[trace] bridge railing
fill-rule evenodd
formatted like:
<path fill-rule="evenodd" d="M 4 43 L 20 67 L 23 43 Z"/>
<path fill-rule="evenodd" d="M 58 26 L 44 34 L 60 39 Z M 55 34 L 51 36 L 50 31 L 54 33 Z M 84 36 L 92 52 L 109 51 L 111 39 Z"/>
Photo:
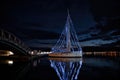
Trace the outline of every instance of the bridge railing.
<path fill-rule="evenodd" d="M 4 30 L 0 30 L 0 40 L 4 40 L 12 43 L 16 45 L 25 51 L 28 52 L 30 51 L 30 48 L 25 45 L 22 41 L 13 34 L 9 32 Z"/>

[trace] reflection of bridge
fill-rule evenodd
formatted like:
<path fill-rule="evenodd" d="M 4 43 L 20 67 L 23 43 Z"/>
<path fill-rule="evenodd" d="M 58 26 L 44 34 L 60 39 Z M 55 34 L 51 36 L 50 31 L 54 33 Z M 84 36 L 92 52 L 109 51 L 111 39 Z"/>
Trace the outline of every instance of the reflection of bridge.
<path fill-rule="evenodd" d="M 4 30 L 0 30 L 0 49 L 14 51 L 12 52 L 20 53 L 22 55 L 29 55 L 30 48 L 27 47 L 24 43 L 19 40 L 21 39 L 19 39 L 13 34 Z"/>

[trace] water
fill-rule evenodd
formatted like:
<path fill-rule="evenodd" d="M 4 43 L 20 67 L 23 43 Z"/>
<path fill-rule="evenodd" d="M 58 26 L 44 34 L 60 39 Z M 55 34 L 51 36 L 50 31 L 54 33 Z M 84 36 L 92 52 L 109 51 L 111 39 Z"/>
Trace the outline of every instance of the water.
<path fill-rule="evenodd" d="M 118 58 L 100 57 L 83 57 L 82 59 L 78 58 L 66 58 L 68 59 L 62 58 L 42 58 L 30 61 L 26 61 L 8 60 L 0 60 L 0 80 L 35 80 L 70 80 L 120 80 L 119 75 L 120 77 L 120 69 L 119 56 Z"/>

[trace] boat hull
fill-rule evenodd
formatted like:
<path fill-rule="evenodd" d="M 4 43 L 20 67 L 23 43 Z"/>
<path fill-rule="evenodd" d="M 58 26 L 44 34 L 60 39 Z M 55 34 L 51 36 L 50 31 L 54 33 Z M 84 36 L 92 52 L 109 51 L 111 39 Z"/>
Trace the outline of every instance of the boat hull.
<path fill-rule="evenodd" d="M 75 57 L 79 58 L 77 57 L 82 57 L 82 52 L 64 52 L 66 53 L 59 52 L 56 52 L 48 54 L 49 57 L 61 57 L 59 58 L 63 57 L 70 58 L 68 57 L 73 58 L 71 57 L 77 58 Z"/>

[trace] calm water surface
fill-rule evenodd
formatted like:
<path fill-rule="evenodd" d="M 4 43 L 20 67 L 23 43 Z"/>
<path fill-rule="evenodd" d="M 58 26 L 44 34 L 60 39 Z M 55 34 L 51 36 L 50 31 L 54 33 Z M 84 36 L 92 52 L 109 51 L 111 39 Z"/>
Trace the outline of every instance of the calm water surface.
<path fill-rule="evenodd" d="M 119 58 L 106 58 L 96 57 L 98 58 L 92 57 L 88 57 L 90 58 L 65 58 L 42 58 L 35 60 L 29 61 L 25 61 L 7 60 L 0 60 L 0 80 L 120 80 L 120 62 Z"/>

